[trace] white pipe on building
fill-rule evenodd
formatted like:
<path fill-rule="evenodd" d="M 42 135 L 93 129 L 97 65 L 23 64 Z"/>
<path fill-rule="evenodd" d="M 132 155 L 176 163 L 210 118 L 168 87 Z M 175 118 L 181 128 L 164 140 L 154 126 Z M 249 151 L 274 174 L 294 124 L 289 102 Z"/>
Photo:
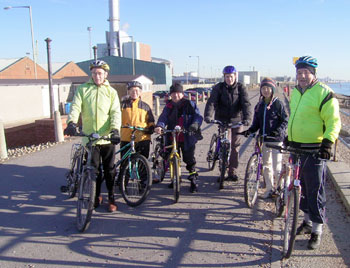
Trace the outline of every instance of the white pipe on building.
<path fill-rule="evenodd" d="M 119 5 L 119 0 L 109 0 L 109 26 L 110 24 L 109 33 L 109 50 L 111 56 L 119 56 L 120 54 L 120 49 L 118 35 L 120 27 Z"/>

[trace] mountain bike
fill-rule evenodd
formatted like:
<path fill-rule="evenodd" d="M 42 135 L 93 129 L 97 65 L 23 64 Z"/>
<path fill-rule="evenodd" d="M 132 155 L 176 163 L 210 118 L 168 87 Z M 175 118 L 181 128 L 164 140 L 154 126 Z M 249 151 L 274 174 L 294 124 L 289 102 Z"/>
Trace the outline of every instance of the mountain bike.
<path fill-rule="evenodd" d="M 224 181 L 226 170 L 229 165 L 229 159 L 231 147 L 231 142 L 229 136 L 228 130 L 231 128 L 238 128 L 244 124 L 240 123 L 224 123 L 218 120 L 211 120 L 210 123 L 214 124 L 218 124 L 218 133 L 214 133 L 212 136 L 207 155 L 207 159 L 208 165 L 209 170 L 214 170 L 216 162 L 219 160 L 219 164 L 220 176 L 218 181 L 219 183 L 219 189 L 224 189 Z"/>
<path fill-rule="evenodd" d="M 304 149 L 288 147 L 284 147 L 273 145 L 265 145 L 268 147 L 278 150 L 282 153 L 291 153 L 294 157 L 294 161 L 292 156 L 289 157 L 288 165 L 285 166 L 284 174 L 281 174 L 278 184 L 277 190 L 275 193 L 276 214 L 282 214 L 284 209 L 284 218 L 285 224 L 284 228 L 283 249 L 283 257 L 288 258 L 291 256 L 295 242 L 299 211 L 301 188 L 300 178 L 301 156 L 306 155 L 310 157 L 318 158 L 318 149 Z"/>
<path fill-rule="evenodd" d="M 159 182 L 163 182 L 165 175 L 167 166 L 167 162 L 165 158 L 166 153 L 165 142 L 165 136 L 163 135 L 159 135 L 155 140 L 153 148 L 153 151 L 151 155 L 152 164 L 153 178 Z"/>
<path fill-rule="evenodd" d="M 128 205 L 134 207 L 139 205 L 144 202 L 149 195 L 152 183 L 152 174 L 149 166 L 146 157 L 137 152 L 135 148 L 135 138 L 136 140 L 135 131 L 147 131 L 148 129 L 132 126 L 122 126 L 122 128 L 127 128 L 132 129 L 131 137 L 131 141 L 116 152 L 116 154 L 124 152 L 122 158 L 115 163 L 114 168 L 116 172 L 115 182 L 115 186 L 119 186 L 119 188 L 122 194 L 123 198 Z M 120 171 L 118 175 L 118 168 L 120 165 Z"/>

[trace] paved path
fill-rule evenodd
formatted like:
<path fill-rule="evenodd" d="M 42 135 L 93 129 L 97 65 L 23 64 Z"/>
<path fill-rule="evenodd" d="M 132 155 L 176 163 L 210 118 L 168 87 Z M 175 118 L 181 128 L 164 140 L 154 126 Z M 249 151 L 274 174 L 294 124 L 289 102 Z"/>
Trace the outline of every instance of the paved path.
<path fill-rule="evenodd" d="M 204 139 L 198 144 L 196 154 L 200 175 L 200 192 L 196 194 L 189 194 L 189 181 L 183 180 L 179 203 L 173 204 L 172 190 L 167 188 L 168 176 L 163 183 L 154 185 L 146 202 L 137 208 L 128 207 L 117 192 L 119 211 L 113 214 L 107 213 L 105 206 L 98 208 L 93 215 L 92 222 L 86 233 L 78 233 L 75 226 L 75 213 L 76 199 L 68 199 L 58 191 L 63 182 L 69 162 L 69 153 L 72 142 L 67 142 L 39 152 L 8 161 L 0 166 L 0 237 L 0 267 L 240 267 L 350 267 L 350 261 L 350 228 L 349 217 L 331 183 L 327 184 L 328 192 L 328 223 L 325 228 L 322 245 L 319 250 L 312 251 L 306 250 L 307 236 L 298 237 L 292 258 L 287 261 L 281 261 L 281 220 L 273 217 L 273 204 L 260 200 L 253 210 L 247 208 L 244 202 L 242 180 L 237 183 L 228 182 L 223 190 L 219 191 L 217 182 L 218 170 L 208 172 L 205 157 L 211 135 L 216 131 L 216 127 L 203 124 Z M 252 151 L 252 144 L 246 139 L 241 151 L 239 176 L 242 178 L 247 160 Z M 256 92 L 251 92 L 252 103 L 256 104 Z M 202 103 L 199 108 L 205 108 Z"/>

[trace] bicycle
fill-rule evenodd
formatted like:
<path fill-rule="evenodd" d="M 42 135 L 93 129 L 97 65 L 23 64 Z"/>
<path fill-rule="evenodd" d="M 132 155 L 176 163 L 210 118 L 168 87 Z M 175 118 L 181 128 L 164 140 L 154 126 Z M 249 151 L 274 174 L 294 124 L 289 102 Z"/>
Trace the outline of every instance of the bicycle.
<path fill-rule="evenodd" d="M 167 167 L 167 162 L 165 159 L 166 152 L 165 143 L 165 136 L 163 135 L 159 135 L 155 140 L 154 146 L 153 147 L 153 151 L 151 155 L 152 165 L 153 174 L 153 178 L 157 180 L 158 182 L 162 182 L 164 179 Z"/>
<path fill-rule="evenodd" d="M 208 168 L 210 171 L 215 169 L 215 165 L 217 160 L 219 160 L 219 164 L 220 176 L 218 181 L 219 183 L 219 189 L 224 189 L 224 181 L 226 170 L 229 164 L 229 159 L 231 147 L 231 142 L 229 138 L 229 134 L 228 132 L 229 128 L 239 128 L 244 124 L 241 122 L 235 124 L 233 123 L 224 123 L 218 120 L 211 120 L 209 123 L 218 124 L 218 133 L 214 133 L 212 136 L 207 155 Z"/>
<path fill-rule="evenodd" d="M 278 150 L 282 153 L 287 153 L 295 156 L 294 162 L 292 156 L 289 156 L 288 164 L 284 165 L 277 184 L 277 188 L 274 194 L 275 198 L 276 211 L 276 216 L 281 216 L 284 210 L 284 220 L 285 222 L 283 244 L 283 257 L 288 258 L 291 256 L 295 242 L 299 210 L 301 190 L 300 176 L 301 160 L 301 156 L 305 155 L 317 158 L 318 156 L 318 149 L 300 149 L 289 147 L 285 147 L 274 145 L 265 145 L 268 147 Z"/>
<path fill-rule="evenodd" d="M 122 128 L 127 128 L 132 129 L 131 137 L 131 141 L 116 152 L 116 154 L 124 152 L 123 156 L 115 164 L 114 168 L 116 172 L 115 181 L 115 186 L 119 186 L 119 188 L 126 203 L 130 206 L 135 207 L 139 205 L 144 202 L 149 195 L 152 183 L 152 175 L 146 157 L 137 152 L 135 148 L 135 138 L 136 140 L 135 131 L 146 131 L 147 129 L 139 127 L 131 126 L 122 126 Z M 118 168 L 120 165 L 120 171 L 118 175 Z"/>

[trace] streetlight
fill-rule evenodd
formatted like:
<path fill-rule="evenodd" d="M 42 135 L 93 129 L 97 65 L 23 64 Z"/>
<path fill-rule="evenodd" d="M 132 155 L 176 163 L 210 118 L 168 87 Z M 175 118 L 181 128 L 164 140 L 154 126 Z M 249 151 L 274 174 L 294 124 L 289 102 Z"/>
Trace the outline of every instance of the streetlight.
<path fill-rule="evenodd" d="M 14 8 L 27 8 L 29 9 L 30 21 L 31 33 L 32 45 L 33 57 L 34 67 L 35 79 L 37 79 L 37 75 L 36 60 L 35 52 L 34 41 L 34 36 L 32 20 L 32 13 L 31 6 L 7 6 L 9 7 L 4 7 L 5 10 L 8 10 Z"/>
<path fill-rule="evenodd" d="M 92 47 L 91 40 L 91 35 L 92 27 L 87 27 L 87 31 L 89 32 L 89 45 L 90 59 L 92 59 L 92 48 L 91 45 Z"/>
<path fill-rule="evenodd" d="M 198 63 L 198 72 L 197 70 L 198 78 L 198 84 L 199 82 L 200 77 L 199 70 L 199 65 L 200 67 L 199 62 L 199 56 L 189 56 L 190 58 L 195 57 L 197 57 Z"/>

